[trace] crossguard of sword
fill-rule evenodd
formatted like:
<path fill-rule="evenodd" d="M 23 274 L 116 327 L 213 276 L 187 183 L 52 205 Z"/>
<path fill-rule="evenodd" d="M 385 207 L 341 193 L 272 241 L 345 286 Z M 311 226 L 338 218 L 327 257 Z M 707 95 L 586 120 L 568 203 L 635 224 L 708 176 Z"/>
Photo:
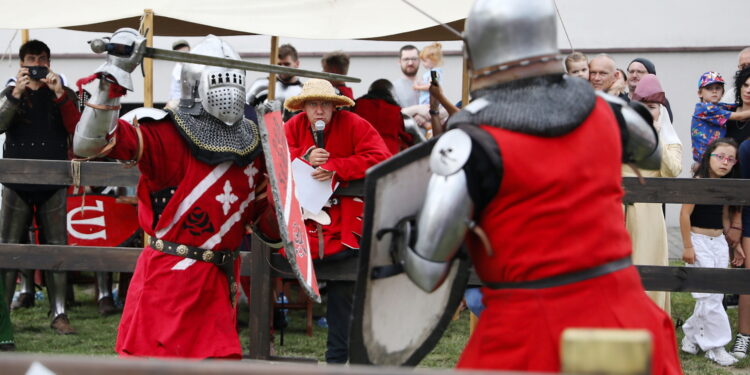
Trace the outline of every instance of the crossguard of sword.
<path fill-rule="evenodd" d="M 336 81 L 351 82 L 357 83 L 362 81 L 359 78 L 338 74 L 305 70 L 276 65 L 258 63 L 189 53 L 155 48 L 149 47 L 145 47 L 144 57 L 151 58 L 157 60 L 163 60 L 186 63 L 208 65 L 250 71 L 291 75 L 310 78 L 317 78 Z M 123 57 L 131 54 L 134 47 L 120 44 L 111 43 L 102 39 L 95 39 L 89 42 L 92 51 L 97 54 L 106 52 L 113 55 Z"/>

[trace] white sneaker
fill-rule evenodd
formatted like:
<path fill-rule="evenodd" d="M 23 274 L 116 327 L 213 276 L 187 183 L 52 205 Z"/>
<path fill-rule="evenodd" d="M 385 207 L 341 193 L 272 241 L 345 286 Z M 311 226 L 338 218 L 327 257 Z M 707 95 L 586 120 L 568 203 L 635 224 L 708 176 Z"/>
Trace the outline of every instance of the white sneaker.
<path fill-rule="evenodd" d="M 731 350 L 731 354 L 735 357 L 739 359 L 744 359 L 747 355 L 748 348 L 750 345 L 750 335 L 746 335 L 738 333 L 734 344 Z"/>
<path fill-rule="evenodd" d="M 729 366 L 734 364 L 738 362 L 738 359 L 729 354 L 723 347 L 719 347 L 711 349 L 705 352 L 705 357 L 710 360 L 722 366 Z"/>
<path fill-rule="evenodd" d="M 698 345 L 695 343 L 691 341 L 686 337 L 683 337 L 681 345 L 681 349 L 682 351 L 690 354 L 697 355 L 700 349 Z"/>

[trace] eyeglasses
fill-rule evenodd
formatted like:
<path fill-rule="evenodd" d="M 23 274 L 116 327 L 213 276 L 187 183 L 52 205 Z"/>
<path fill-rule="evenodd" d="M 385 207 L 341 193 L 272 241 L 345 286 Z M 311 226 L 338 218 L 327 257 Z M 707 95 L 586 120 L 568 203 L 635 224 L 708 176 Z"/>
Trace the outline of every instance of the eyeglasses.
<path fill-rule="evenodd" d="M 401 58 L 401 61 L 406 62 L 415 62 L 419 61 L 419 58 L 414 57 L 412 58 Z"/>
<path fill-rule="evenodd" d="M 710 156 L 718 158 L 721 162 L 725 162 L 730 164 L 734 164 L 737 163 L 737 159 L 733 157 L 725 155 L 726 154 L 710 154 Z"/>

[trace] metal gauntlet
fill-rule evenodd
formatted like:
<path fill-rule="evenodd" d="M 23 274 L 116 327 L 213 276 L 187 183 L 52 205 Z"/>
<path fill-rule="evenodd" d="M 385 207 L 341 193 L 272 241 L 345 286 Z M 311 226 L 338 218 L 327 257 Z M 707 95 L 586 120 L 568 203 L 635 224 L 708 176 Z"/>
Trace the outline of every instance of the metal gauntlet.
<path fill-rule="evenodd" d="M 116 128 L 119 111 L 120 98 L 109 98 L 109 90 L 111 83 L 100 77 L 98 90 L 93 93 L 76 127 L 73 143 L 73 150 L 76 155 L 84 157 L 91 157 L 99 154 L 108 143 L 107 136 L 114 132 Z"/>

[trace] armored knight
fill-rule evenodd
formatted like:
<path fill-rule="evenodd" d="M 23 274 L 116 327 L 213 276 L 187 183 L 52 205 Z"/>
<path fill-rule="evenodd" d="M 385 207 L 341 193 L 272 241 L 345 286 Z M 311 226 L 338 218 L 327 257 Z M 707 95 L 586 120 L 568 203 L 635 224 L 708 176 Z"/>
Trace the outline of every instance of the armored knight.
<path fill-rule="evenodd" d="M 108 60 L 95 71 L 98 83 L 77 127 L 74 139 L 74 153 L 87 157 L 103 155 L 136 164 L 141 172 L 137 193 L 141 226 L 151 238 L 137 262 L 118 331 L 116 350 L 122 356 L 181 357 L 196 358 L 241 358 L 241 349 L 236 327 L 237 280 L 239 272 L 238 248 L 247 224 L 255 223 L 257 229 L 265 233 L 273 233 L 275 219 L 266 199 L 264 169 L 257 125 L 243 117 L 245 71 L 184 63 L 182 73 L 182 95 L 177 111 L 142 108 L 118 118 L 120 97 L 133 86 L 130 75 L 142 59 L 145 40 L 133 29 L 119 29 L 107 42 Z M 210 35 L 193 49 L 192 53 L 239 60 L 238 54 L 226 42 Z"/>
<path fill-rule="evenodd" d="M 560 372 L 560 336 L 567 327 L 648 329 L 652 336 L 652 374 L 681 374 L 671 319 L 646 296 L 637 271 L 630 262 L 631 244 L 625 228 L 622 208 L 621 163 L 633 163 L 645 169 L 659 168 L 660 155 L 656 132 L 641 112 L 616 98 L 596 93 L 586 80 L 564 75 L 557 45 L 555 6 L 552 0 L 477 0 L 467 18 L 464 36 L 472 74 L 472 96 L 475 100 L 449 120 L 449 131 L 439 138 L 428 157 L 431 175 L 419 213 L 399 219 L 395 228 L 379 227 L 374 243 L 393 237 L 390 256 L 395 259 L 392 266 L 370 267 L 369 278 L 393 278 L 392 290 L 401 269 L 425 292 L 435 291 L 451 272 L 464 243 L 482 284 L 486 308 L 458 363 L 459 368 Z M 393 346 L 393 336 L 366 332 L 374 319 L 365 318 L 363 343 L 370 357 L 382 350 L 372 343 L 387 337 L 379 347 Z M 384 299 L 363 285 L 356 298 L 364 303 L 364 314 Z M 386 221 L 388 208 L 374 215 L 375 225 Z M 368 255 L 372 262 L 382 262 L 384 253 Z M 423 296 L 413 293 L 409 303 L 418 304 Z"/>
<path fill-rule="evenodd" d="M 7 137 L 4 146 L 4 158 L 62 160 L 68 160 L 69 137 L 81 115 L 78 109 L 76 95 L 72 90 L 63 86 L 59 75 L 49 70 L 50 64 L 50 50 L 46 44 L 36 39 L 23 44 L 19 50 L 20 68 L 13 84 L 7 86 L 0 94 L 0 133 L 5 133 Z M 0 243 L 29 243 L 38 239 L 41 244 L 63 245 L 67 243 L 66 216 L 66 186 L 26 184 L 4 184 L 2 196 L 2 214 L 0 218 Z M 70 325 L 67 313 L 67 272 L 45 271 L 45 277 L 50 305 L 51 326 L 59 334 L 71 334 L 76 332 Z M 11 306 L 15 309 L 33 306 L 35 299 L 33 270 L 21 270 L 21 290 L 18 298 Z M 4 294 L 9 302 L 16 288 L 16 270 L 5 270 L 4 275 L 5 287 Z M 38 232 L 29 231 L 35 219 Z M 6 342 L 0 336 L 0 345 Z"/>

